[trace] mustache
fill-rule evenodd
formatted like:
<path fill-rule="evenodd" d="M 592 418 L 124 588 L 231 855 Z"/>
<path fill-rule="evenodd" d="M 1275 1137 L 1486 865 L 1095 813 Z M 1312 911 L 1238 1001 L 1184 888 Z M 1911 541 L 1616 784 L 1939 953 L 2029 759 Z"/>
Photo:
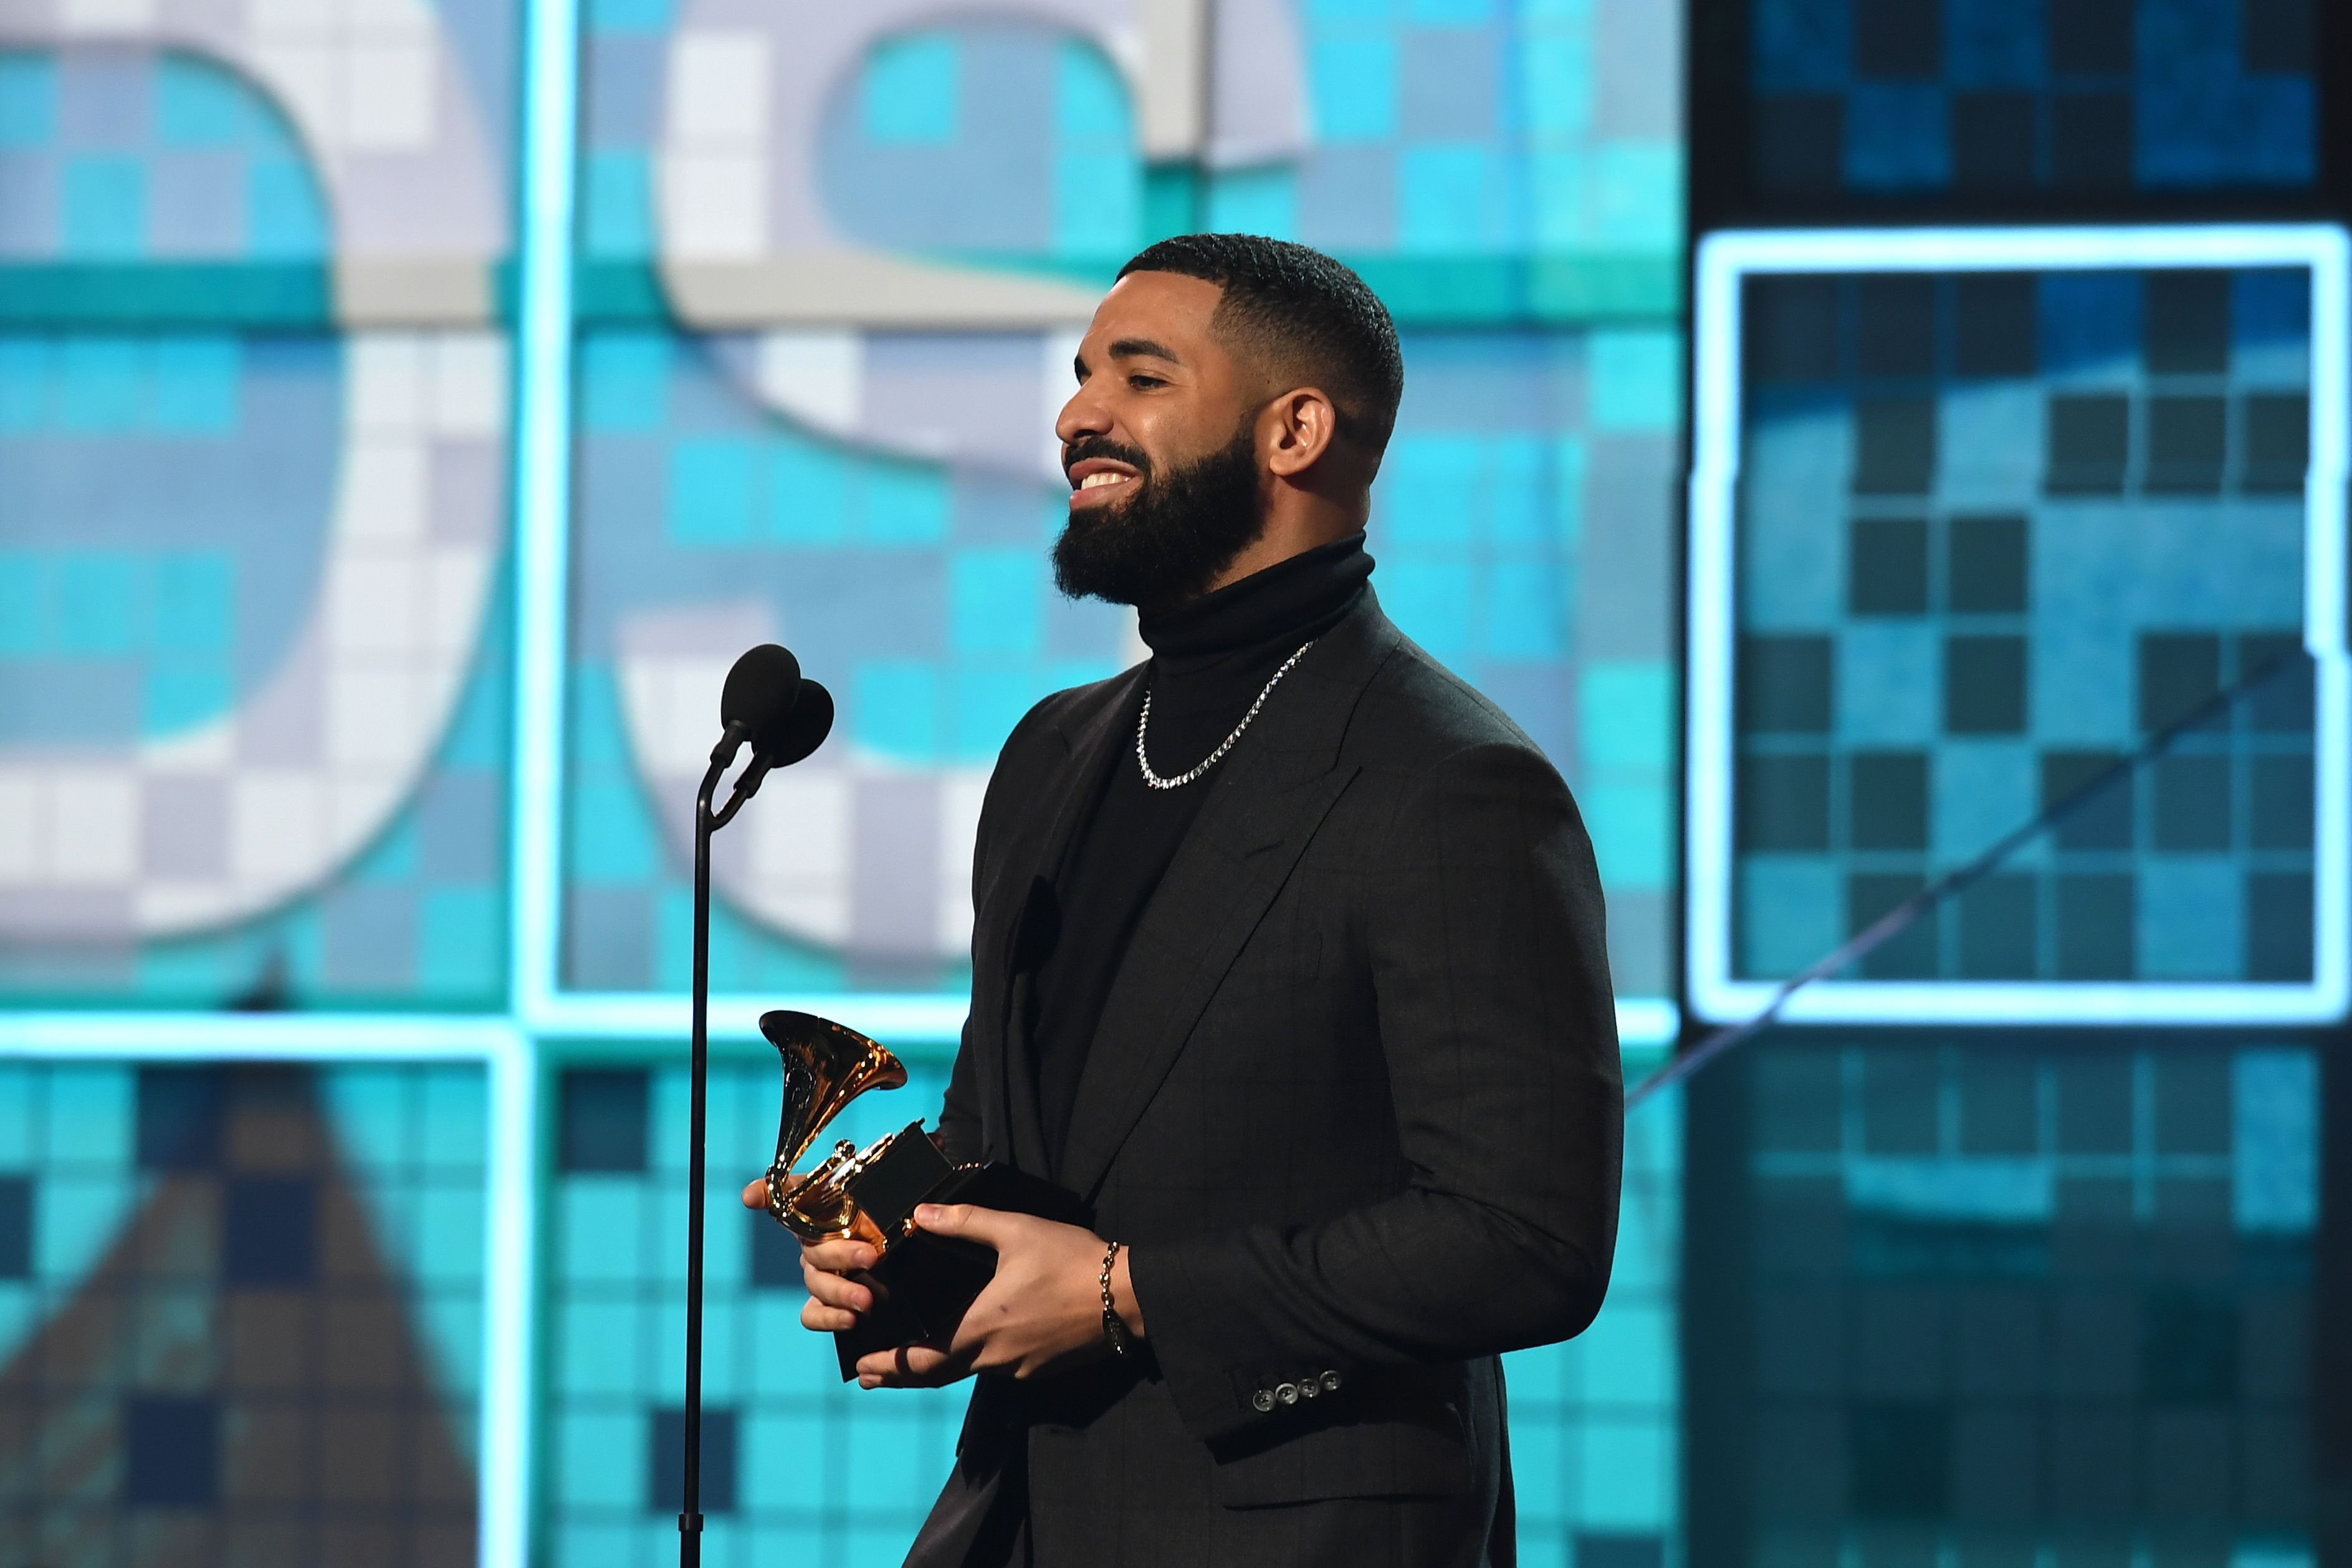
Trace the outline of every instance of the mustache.
<path fill-rule="evenodd" d="M 1135 468 L 1139 478 L 1148 478 L 1151 470 L 1150 460 L 1141 449 L 1119 444 L 1105 437 L 1095 436 L 1065 445 L 1062 449 L 1062 465 L 1066 473 L 1079 462 L 1098 458 L 1124 463 Z"/>

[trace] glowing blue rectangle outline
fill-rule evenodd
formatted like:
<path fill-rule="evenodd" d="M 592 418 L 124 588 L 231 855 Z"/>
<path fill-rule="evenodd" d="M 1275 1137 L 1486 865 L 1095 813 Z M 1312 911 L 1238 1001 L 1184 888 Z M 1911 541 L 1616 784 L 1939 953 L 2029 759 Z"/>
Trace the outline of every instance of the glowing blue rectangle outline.
<path fill-rule="evenodd" d="M 2352 407 L 2351 251 L 2344 228 L 2329 225 L 1761 231 L 1711 234 L 1696 249 L 1693 308 L 1693 458 L 1689 493 L 1685 948 L 1688 995 L 1696 1015 L 1726 1022 L 1755 1016 L 1772 998 L 1774 984 L 1735 980 L 1731 974 L 1734 516 L 1739 440 L 1739 283 L 1751 273 L 2296 266 L 2313 274 L 2310 465 L 2306 484 L 2305 640 L 2318 664 L 2314 919 L 2315 976 L 2309 984 L 1822 982 L 1797 994 L 1783 1012 L 1792 1021 L 1897 1023 L 2305 1024 L 2336 1021 L 2352 1004 L 2352 703 L 2344 642 L 2347 407 Z"/>
<path fill-rule="evenodd" d="M 486 1568 L 528 1568 L 529 1552 L 536 1140 L 536 1058 L 530 1041 L 505 1016 L 44 1012 L 0 1015 L 0 1058 L 212 1062 L 269 1061 L 319 1064 L 480 1062 L 486 1069 L 489 1121 L 485 1159 L 483 1373 L 478 1420 L 478 1561 Z"/>

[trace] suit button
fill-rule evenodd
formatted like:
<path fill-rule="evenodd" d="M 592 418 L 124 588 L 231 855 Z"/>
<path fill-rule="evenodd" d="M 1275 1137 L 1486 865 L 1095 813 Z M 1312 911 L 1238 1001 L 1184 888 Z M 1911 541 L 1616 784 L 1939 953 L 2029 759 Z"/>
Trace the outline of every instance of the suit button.
<path fill-rule="evenodd" d="M 1261 1413 L 1269 1412 L 1273 1407 L 1276 1398 L 1271 1391 L 1262 1388 L 1255 1393 L 1252 1401 L 1253 1408 Z"/>
<path fill-rule="evenodd" d="M 1300 1380 L 1299 1390 L 1302 1398 L 1312 1399 L 1319 1395 L 1322 1391 L 1319 1383 L 1312 1373 Z"/>
<path fill-rule="evenodd" d="M 1325 1392 L 1336 1392 L 1341 1387 L 1341 1377 L 1336 1370 L 1327 1370 L 1321 1374 L 1320 1386 Z"/>
<path fill-rule="evenodd" d="M 1296 1384 L 1286 1382 L 1277 1385 L 1274 1391 L 1275 1397 L 1285 1405 L 1295 1405 L 1299 1397 L 1299 1389 Z"/>

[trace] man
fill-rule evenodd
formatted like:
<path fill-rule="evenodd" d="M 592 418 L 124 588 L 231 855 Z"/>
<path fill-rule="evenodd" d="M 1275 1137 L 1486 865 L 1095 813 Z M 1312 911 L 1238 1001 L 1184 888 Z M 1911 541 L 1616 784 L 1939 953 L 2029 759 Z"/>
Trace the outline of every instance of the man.
<path fill-rule="evenodd" d="M 951 1159 L 1000 1159 L 1058 1182 L 1093 1205 L 1095 1230 L 968 1207 L 925 1208 L 919 1225 L 994 1247 L 998 1271 L 950 1342 L 867 1357 L 863 1386 L 932 1385 L 979 1373 L 953 1473 L 908 1561 L 932 1568 L 1123 1564 L 1503 1564 L 1516 1557 L 1500 1352 L 1577 1334 L 1601 1305 L 1614 1243 L 1622 1110 L 1600 891 L 1587 835 L 1557 771 L 1500 711 L 1402 637 L 1377 607 L 1362 539 L 1370 487 L 1402 395 L 1402 363 L 1388 313 L 1349 269 L 1296 244 L 1206 234 L 1155 244 L 1123 268 L 1076 353 L 1077 389 L 1056 423 L 1073 495 L 1054 563 L 1063 591 L 1138 605 L 1149 663 L 1038 704 L 1004 745 L 978 828 L 972 1005 L 940 1121 Z M 871 1306 L 864 1245 L 836 1240 L 805 1250 L 809 1329 L 841 1330 Z"/>

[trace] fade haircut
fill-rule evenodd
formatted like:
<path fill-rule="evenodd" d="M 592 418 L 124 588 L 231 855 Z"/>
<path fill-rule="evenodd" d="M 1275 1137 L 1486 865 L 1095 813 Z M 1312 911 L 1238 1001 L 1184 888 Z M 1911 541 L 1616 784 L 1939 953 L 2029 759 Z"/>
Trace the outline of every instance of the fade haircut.
<path fill-rule="evenodd" d="M 1403 366 L 1398 338 L 1388 310 L 1355 271 L 1323 253 L 1292 242 L 1246 234 L 1206 233 L 1174 237 L 1155 243 L 1128 261 L 1118 273 L 1161 272 L 1198 279 L 1219 286 L 1223 293 L 1212 318 L 1213 329 L 1296 385 L 1317 384 L 1331 397 L 1339 414 L 1338 434 L 1379 458 L 1392 429 L 1403 386 Z"/>

